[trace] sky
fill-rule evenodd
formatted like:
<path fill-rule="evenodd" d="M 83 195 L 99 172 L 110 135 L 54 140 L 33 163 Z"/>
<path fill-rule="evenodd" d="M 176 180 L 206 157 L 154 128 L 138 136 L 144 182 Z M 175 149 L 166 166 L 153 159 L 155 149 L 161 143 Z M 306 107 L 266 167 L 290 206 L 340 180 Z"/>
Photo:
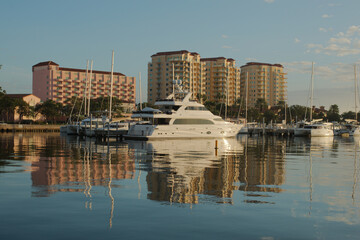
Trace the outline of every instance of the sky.
<path fill-rule="evenodd" d="M 215 57 L 233 58 L 239 67 L 251 61 L 282 64 L 287 75 L 288 97 L 288 105 L 297 104 L 307 106 L 309 102 L 309 91 L 311 79 L 311 65 L 314 61 L 314 105 L 318 107 L 322 105 L 327 109 L 333 104 L 337 104 L 342 112 L 355 110 L 355 74 L 354 67 L 356 63 L 360 76 L 360 0 L 183 0 L 179 1 L 167 0 L 119 0 L 115 1 L 71 0 L 54 1 L 2 0 L 0 7 L 1 32 L 0 37 L 0 86 L 9 93 L 32 93 L 32 66 L 42 61 L 53 61 L 64 67 L 86 69 L 86 60 L 94 60 L 94 70 L 111 71 L 111 51 L 115 52 L 114 71 L 138 78 L 141 72 L 143 99 L 146 99 L 147 65 L 152 55 L 158 52 L 184 50 L 199 53 L 202 58 Z"/>

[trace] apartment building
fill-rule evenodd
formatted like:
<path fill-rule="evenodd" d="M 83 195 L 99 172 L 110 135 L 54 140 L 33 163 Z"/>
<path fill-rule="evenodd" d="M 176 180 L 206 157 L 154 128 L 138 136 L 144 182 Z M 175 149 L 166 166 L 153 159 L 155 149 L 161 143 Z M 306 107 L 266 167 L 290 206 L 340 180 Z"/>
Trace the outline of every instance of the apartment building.
<path fill-rule="evenodd" d="M 240 96 L 240 68 L 235 67 L 235 60 L 222 57 L 214 58 L 201 58 L 198 53 L 181 50 L 182 51 L 160 52 L 151 56 L 152 60 L 148 65 L 148 102 L 153 103 L 158 99 L 165 98 L 173 92 L 173 80 L 181 80 L 183 89 L 192 92 L 194 100 L 200 100 L 200 96 L 205 95 L 208 100 L 215 101 L 222 101 L 225 103 L 228 99 L 228 105 L 233 105 Z M 225 97 L 228 92 L 228 98 Z"/>
<path fill-rule="evenodd" d="M 152 60 L 148 65 L 148 103 L 154 103 L 158 99 L 164 99 L 173 92 L 173 80 L 180 80 L 183 89 L 192 92 L 195 99 L 201 92 L 201 75 L 200 54 L 193 52 L 189 52 L 185 50 L 180 50 L 182 51 L 160 52 L 151 56 Z"/>
<path fill-rule="evenodd" d="M 257 99 L 263 98 L 269 106 L 273 106 L 277 105 L 279 101 L 287 101 L 287 83 L 284 71 L 284 67 L 280 64 L 274 64 L 254 62 L 249 62 L 245 65 L 241 66 L 240 85 L 240 92 L 241 96 L 245 99 L 247 89 L 247 101 L 249 107 L 255 107 Z"/>
<path fill-rule="evenodd" d="M 235 104 L 237 99 L 240 99 L 240 68 L 235 66 L 235 60 L 231 58 L 227 59 L 223 57 L 218 57 L 216 58 L 201 58 L 203 91 L 202 90 L 202 94 L 206 96 L 208 100 L 213 101 L 217 101 L 226 102 L 228 106 Z"/>
<path fill-rule="evenodd" d="M 51 61 L 41 62 L 32 67 L 33 77 L 33 94 L 39 97 L 43 101 L 50 99 L 62 104 L 68 99 L 74 97 L 84 97 L 84 93 L 88 97 L 88 90 L 84 90 L 90 86 L 91 86 L 91 92 L 90 97 L 95 98 L 109 96 L 110 94 L 110 83 L 111 73 L 106 71 L 92 70 L 91 85 L 89 80 L 86 84 L 86 69 L 77 69 L 60 67 L 57 63 Z M 133 104 L 135 107 L 136 78 L 125 76 L 124 74 L 117 72 L 113 72 L 113 96 L 119 99 L 123 102 Z M 90 79 L 90 69 L 87 77 Z"/>

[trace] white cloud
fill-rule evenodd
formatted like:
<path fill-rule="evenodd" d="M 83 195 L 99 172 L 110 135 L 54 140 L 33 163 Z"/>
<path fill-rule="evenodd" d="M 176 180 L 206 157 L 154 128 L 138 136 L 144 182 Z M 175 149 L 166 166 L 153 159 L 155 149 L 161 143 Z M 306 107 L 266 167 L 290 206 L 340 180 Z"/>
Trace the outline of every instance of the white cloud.
<path fill-rule="evenodd" d="M 358 33 L 359 35 L 360 31 L 360 26 L 356 26 L 352 25 L 354 26 L 350 26 L 348 29 L 346 34 L 349 36 L 353 36 L 355 33 Z"/>
<path fill-rule="evenodd" d="M 255 62 L 258 60 L 255 58 L 246 58 L 245 60 L 248 62 Z"/>
<path fill-rule="evenodd" d="M 222 47 L 222 48 L 229 49 L 233 48 L 230 46 L 225 45 L 223 46 Z"/>
<path fill-rule="evenodd" d="M 353 42 L 353 47 L 356 48 L 360 48 L 360 40 L 359 39 L 355 39 Z"/>
<path fill-rule="evenodd" d="M 323 13 L 322 18 L 331 18 L 332 16 L 333 15 L 324 14 Z"/>
<path fill-rule="evenodd" d="M 267 3 L 272 3 L 276 0 L 263 0 Z"/>
<path fill-rule="evenodd" d="M 342 32 L 335 34 L 335 36 L 330 38 L 327 42 L 327 44 L 323 44 L 313 43 L 307 44 L 307 52 L 313 52 L 317 54 L 335 55 L 341 57 L 351 55 L 356 55 L 360 54 L 360 42 L 359 38 L 353 36 L 360 36 L 360 25 L 358 26 L 353 25 L 349 27 L 346 31 L 346 33 Z M 319 30 L 325 32 L 324 28 L 320 28 Z"/>
<path fill-rule="evenodd" d="M 351 44 L 351 39 L 347 38 L 343 37 L 345 38 L 330 38 L 329 43 L 333 43 L 344 44 Z"/>
<path fill-rule="evenodd" d="M 327 28 L 320 27 L 319 30 L 321 32 L 330 32 L 334 29 L 330 28 L 326 29 Z"/>
<path fill-rule="evenodd" d="M 220 36 L 225 39 L 229 38 L 229 36 L 224 34 Z"/>
<path fill-rule="evenodd" d="M 302 41 L 297 38 L 295 38 L 294 41 L 296 43 L 300 43 L 298 42 Z"/>
<path fill-rule="evenodd" d="M 323 28 L 319 28 L 319 31 L 322 32 L 327 32 L 327 29 Z"/>

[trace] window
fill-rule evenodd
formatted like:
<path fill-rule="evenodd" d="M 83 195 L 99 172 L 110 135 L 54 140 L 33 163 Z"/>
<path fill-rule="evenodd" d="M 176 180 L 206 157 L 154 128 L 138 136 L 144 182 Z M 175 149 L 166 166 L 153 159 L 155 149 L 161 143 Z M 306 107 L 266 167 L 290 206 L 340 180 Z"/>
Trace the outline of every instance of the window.
<path fill-rule="evenodd" d="M 179 124 L 190 124 L 188 125 L 193 124 L 214 124 L 213 122 L 207 119 L 176 119 L 173 123 L 174 125 Z"/>

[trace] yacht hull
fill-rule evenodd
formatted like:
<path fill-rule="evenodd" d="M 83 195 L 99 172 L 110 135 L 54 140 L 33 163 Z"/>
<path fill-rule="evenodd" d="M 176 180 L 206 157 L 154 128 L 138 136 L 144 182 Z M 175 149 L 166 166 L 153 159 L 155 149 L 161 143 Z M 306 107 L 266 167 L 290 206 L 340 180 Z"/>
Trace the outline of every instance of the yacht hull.
<path fill-rule="evenodd" d="M 223 126 L 219 125 L 220 126 L 210 126 L 188 125 L 184 126 L 164 125 L 139 125 L 141 124 L 131 126 L 128 132 L 124 137 L 127 139 L 137 139 L 141 140 L 156 139 L 175 138 L 173 139 L 186 138 L 202 138 L 231 137 L 235 137 L 239 132 L 243 125 L 235 125 L 235 124 L 228 126 L 227 125 Z"/>

